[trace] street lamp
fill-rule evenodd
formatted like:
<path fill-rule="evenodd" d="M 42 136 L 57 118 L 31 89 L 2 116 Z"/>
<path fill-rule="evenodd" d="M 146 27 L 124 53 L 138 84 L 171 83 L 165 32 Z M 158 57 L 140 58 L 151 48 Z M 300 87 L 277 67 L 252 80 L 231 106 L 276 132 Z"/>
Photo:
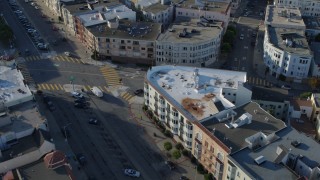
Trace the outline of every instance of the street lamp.
<path fill-rule="evenodd" d="M 68 126 L 72 124 L 73 123 L 69 123 L 63 127 L 65 135 L 65 142 L 68 142 L 66 129 Z"/>

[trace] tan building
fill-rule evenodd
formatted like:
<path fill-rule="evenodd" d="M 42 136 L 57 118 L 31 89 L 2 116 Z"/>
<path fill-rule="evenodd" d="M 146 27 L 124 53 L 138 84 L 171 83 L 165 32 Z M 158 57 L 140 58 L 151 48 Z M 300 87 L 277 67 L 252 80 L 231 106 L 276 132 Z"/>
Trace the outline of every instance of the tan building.
<path fill-rule="evenodd" d="M 256 102 L 250 102 L 240 106 L 226 109 L 214 115 L 200 121 L 193 122 L 194 128 L 194 136 L 192 149 L 192 153 L 205 168 L 217 179 L 243 179 L 244 175 L 240 178 L 230 178 L 231 174 L 229 166 L 231 166 L 228 160 L 229 155 L 235 154 L 243 149 L 247 148 L 253 151 L 274 141 L 277 137 L 275 133 L 286 127 L 285 123 L 279 119 L 275 118 L 263 109 Z"/>
<path fill-rule="evenodd" d="M 85 38 L 84 39 L 90 50 L 95 50 L 99 52 L 100 56 L 111 59 L 113 61 L 128 63 L 136 63 L 147 64 L 151 65 L 154 64 L 155 56 L 155 41 L 157 38 L 159 33 L 161 33 L 161 29 L 162 25 L 157 23 L 137 22 L 129 22 L 131 21 L 112 19 L 114 20 L 108 20 L 107 23 L 101 24 L 94 26 L 87 27 L 84 34 Z"/>

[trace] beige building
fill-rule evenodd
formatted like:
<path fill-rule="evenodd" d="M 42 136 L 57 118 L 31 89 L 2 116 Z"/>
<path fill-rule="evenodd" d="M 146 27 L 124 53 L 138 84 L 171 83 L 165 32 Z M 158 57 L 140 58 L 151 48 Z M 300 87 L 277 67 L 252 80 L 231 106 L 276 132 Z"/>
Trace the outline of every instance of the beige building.
<path fill-rule="evenodd" d="M 247 148 L 253 151 L 270 143 L 276 138 L 275 133 L 280 130 L 286 127 L 285 123 L 280 120 L 275 118 L 260 107 L 257 103 L 250 102 L 240 106 L 226 109 L 212 116 L 198 122 L 194 122 L 194 141 L 192 149 L 192 153 L 205 168 L 217 179 L 242 179 L 248 177 L 243 175 L 238 178 L 233 177 L 235 173 L 231 166 L 235 166 L 229 162 L 228 157 L 230 155 L 235 154 L 243 149 Z"/>
<path fill-rule="evenodd" d="M 94 26 L 87 27 L 84 34 L 85 37 L 83 38 L 90 50 L 95 50 L 99 52 L 100 56 L 111 59 L 113 61 L 128 63 L 136 63 L 147 64 L 151 65 L 154 64 L 155 56 L 155 41 L 161 31 L 161 24 L 156 23 L 136 22 L 132 22 L 124 20 L 119 22 L 117 19 L 107 21 L 107 23 L 101 24 Z"/>

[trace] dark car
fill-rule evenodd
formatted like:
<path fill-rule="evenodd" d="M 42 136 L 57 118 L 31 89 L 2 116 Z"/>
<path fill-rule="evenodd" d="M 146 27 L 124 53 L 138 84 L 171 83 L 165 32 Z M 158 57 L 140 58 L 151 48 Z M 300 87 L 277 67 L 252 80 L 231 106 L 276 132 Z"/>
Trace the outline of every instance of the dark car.
<path fill-rule="evenodd" d="M 47 104 L 48 107 L 50 111 L 54 111 L 56 109 L 52 101 L 48 101 Z"/>
<path fill-rule="evenodd" d="M 44 95 L 43 98 L 44 103 L 46 103 L 50 101 L 50 98 L 46 95 Z"/>
<path fill-rule="evenodd" d="M 86 160 L 85 156 L 81 153 L 80 153 L 76 155 L 77 160 L 81 165 L 85 165 L 87 161 Z"/>
<path fill-rule="evenodd" d="M 99 120 L 94 118 L 92 118 L 87 122 L 90 124 L 94 125 L 98 125 L 99 124 Z"/>
<path fill-rule="evenodd" d="M 78 99 L 74 100 L 74 103 L 86 103 L 86 100 L 84 99 Z"/>
<path fill-rule="evenodd" d="M 76 103 L 73 105 L 77 108 L 86 109 L 88 108 L 87 104 L 83 103 Z"/>
<path fill-rule="evenodd" d="M 66 138 L 70 138 L 71 136 L 70 131 L 66 128 L 61 128 L 61 132 L 64 137 Z"/>
<path fill-rule="evenodd" d="M 143 93 L 145 91 L 142 89 L 137 89 L 134 93 L 135 95 L 139 95 Z"/>
<path fill-rule="evenodd" d="M 176 169 L 175 168 L 175 164 L 173 162 L 169 161 L 165 161 L 165 164 L 167 164 L 170 170 Z"/>

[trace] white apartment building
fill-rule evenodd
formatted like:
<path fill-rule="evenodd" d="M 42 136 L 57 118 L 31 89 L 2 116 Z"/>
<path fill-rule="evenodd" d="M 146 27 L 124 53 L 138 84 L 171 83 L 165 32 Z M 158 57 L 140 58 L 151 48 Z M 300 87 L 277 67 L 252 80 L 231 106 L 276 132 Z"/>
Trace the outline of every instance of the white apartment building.
<path fill-rule="evenodd" d="M 279 6 L 292 7 L 299 8 L 299 9 L 301 12 L 302 16 L 313 16 L 317 17 L 320 16 L 320 1 L 318 0 L 274 0 L 274 5 Z"/>
<path fill-rule="evenodd" d="M 182 66 L 154 66 L 147 72 L 144 85 L 144 93 L 145 104 L 154 114 L 174 134 L 174 138 L 178 140 L 182 140 L 185 147 L 191 149 L 192 145 L 193 129 L 193 122 L 205 119 L 219 112 L 229 108 L 249 102 L 251 98 L 251 91 L 244 87 L 243 85 L 246 81 L 246 72 L 239 72 L 213 69 L 197 68 Z"/>
<path fill-rule="evenodd" d="M 145 17 L 146 18 L 152 21 L 152 22 L 161 23 L 166 27 L 170 25 L 168 24 L 171 24 L 173 20 L 173 16 L 174 8 L 173 6 L 167 5 L 161 3 L 157 3 L 147 7 L 143 8 L 142 12 Z"/>
<path fill-rule="evenodd" d="M 230 12 L 231 14 L 235 13 L 235 11 L 239 8 L 241 1 L 242 0 L 195 0 L 195 3 L 198 4 L 203 4 L 209 2 L 214 2 L 212 3 L 219 2 L 230 3 L 231 1 L 231 12 Z"/>
<path fill-rule="evenodd" d="M 265 27 L 264 48 L 264 62 L 268 68 L 269 73 L 277 77 L 282 76 L 286 77 L 286 81 L 291 81 L 300 82 L 304 79 L 308 77 L 311 62 L 313 57 L 312 53 L 309 48 L 305 35 L 305 26 L 300 14 L 299 10 L 296 8 L 287 8 L 272 6 L 267 6 L 265 21 Z"/>
<path fill-rule="evenodd" d="M 200 17 L 204 17 L 209 20 L 218 21 L 223 22 L 222 27 L 225 28 L 227 27 L 230 19 L 231 5 L 231 3 L 225 2 L 217 2 L 199 1 L 185 0 L 180 3 L 176 4 L 176 11 L 175 16 L 178 17 L 185 17 L 196 18 L 200 19 Z"/>
<path fill-rule="evenodd" d="M 167 30 L 163 33 L 158 36 L 156 43 L 156 64 L 159 65 L 169 64 L 176 65 L 188 66 L 199 67 L 205 67 L 210 65 L 217 61 L 218 56 L 220 51 L 220 43 L 222 36 L 223 28 L 219 26 L 211 27 L 204 27 L 193 25 L 174 24 Z"/>

